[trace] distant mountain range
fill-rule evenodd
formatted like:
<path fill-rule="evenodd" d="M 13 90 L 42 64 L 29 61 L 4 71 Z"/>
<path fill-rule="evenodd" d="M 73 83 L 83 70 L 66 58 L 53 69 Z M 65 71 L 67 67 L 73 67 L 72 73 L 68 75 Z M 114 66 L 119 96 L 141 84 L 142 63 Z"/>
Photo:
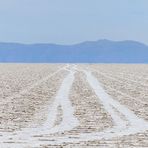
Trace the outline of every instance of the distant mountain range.
<path fill-rule="evenodd" d="M 103 40 L 99 40 L 97 41 L 92 41 L 84 42 L 79 44 L 71 45 L 67 45 L 45 44 L 30 44 L 8 43 L 0 43 L 0 62 L 7 62 L 34 63 L 148 63 L 148 46 L 144 44 L 134 41 L 117 41 Z"/>

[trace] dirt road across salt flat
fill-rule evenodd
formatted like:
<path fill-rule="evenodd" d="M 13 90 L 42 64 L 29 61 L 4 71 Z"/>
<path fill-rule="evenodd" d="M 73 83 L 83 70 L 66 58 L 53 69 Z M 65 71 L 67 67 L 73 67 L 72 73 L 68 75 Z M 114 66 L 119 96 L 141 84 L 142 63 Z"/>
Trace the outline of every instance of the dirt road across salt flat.
<path fill-rule="evenodd" d="M 100 64 L 42 64 L 0 64 L 1 71 L 0 74 L 0 88 L 1 86 L 0 94 L 1 98 L 0 109 L 0 147 L 5 148 L 27 148 L 68 147 L 107 147 L 120 148 L 124 147 L 128 148 L 135 147 L 148 147 L 148 78 L 147 74 L 148 70 L 148 65 L 138 65 L 110 64 L 106 65 Z"/>

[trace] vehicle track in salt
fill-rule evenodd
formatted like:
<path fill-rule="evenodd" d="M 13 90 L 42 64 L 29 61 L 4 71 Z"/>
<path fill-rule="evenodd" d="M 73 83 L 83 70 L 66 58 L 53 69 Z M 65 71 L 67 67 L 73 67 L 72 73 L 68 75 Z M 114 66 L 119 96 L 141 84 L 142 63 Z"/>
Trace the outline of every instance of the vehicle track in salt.
<path fill-rule="evenodd" d="M 39 147 L 49 145 L 61 145 L 64 143 L 77 143 L 86 141 L 103 140 L 110 140 L 114 138 L 119 138 L 125 136 L 132 135 L 145 132 L 148 130 L 148 122 L 143 119 L 136 116 L 134 112 L 133 112 L 124 105 L 119 103 L 118 101 L 107 94 L 102 85 L 98 80 L 92 73 L 91 69 L 86 69 L 76 65 L 71 65 L 70 68 L 65 68 L 69 73 L 64 79 L 55 97 L 54 101 L 51 105 L 49 109 L 49 113 L 46 122 L 42 126 L 38 128 L 28 129 L 23 129 L 20 131 L 13 133 L 5 133 L 1 138 L 0 136 L 0 141 L 4 142 L 0 143 L 2 147 L 25 147 Z M 85 78 L 94 93 L 98 98 L 98 102 L 102 104 L 104 108 L 111 117 L 113 121 L 113 127 L 104 130 L 100 132 L 84 133 L 74 134 L 69 137 L 69 135 L 57 136 L 52 135 L 52 134 L 60 132 L 69 131 L 76 127 L 80 124 L 77 118 L 74 116 L 75 108 L 71 103 L 69 99 L 69 93 L 73 84 L 75 80 L 75 74 L 78 70 L 85 74 L 86 78 Z M 57 117 L 59 105 L 61 107 L 62 113 L 62 119 L 59 124 L 55 126 L 55 122 Z M 48 139 L 44 140 L 46 136 L 51 134 Z"/>
<path fill-rule="evenodd" d="M 124 76 L 120 76 L 122 75 L 118 76 L 118 75 L 114 76 L 114 75 L 109 73 L 108 71 L 103 71 L 105 70 L 101 71 L 100 69 L 99 73 L 103 75 L 105 74 L 107 76 L 112 78 L 119 79 L 119 81 L 127 81 L 132 83 L 137 84 L 144 88 L 144 87 L 148 87 L 148 85 L 144 83 L 138 82 L 140 81 L 132 80 Z M 120 80 L 121 79 L 123 80 Z M 146 78 L 146 80 L 147 80 L 147 79 Z"/>
<path fill-rule="evenodd" d="M 110 89 L 115 91 L 119 93 L 124 96 L 136 101 L 137 102 L 141 102 L 139 103 L 146 104 L 147 102 L 147 100 L 144 101 L 140 99 L 139 100 L 128 94 L 120 91 L 110 86 L 108 86 Z M 106 78 L 110 79 L 114 81 L 118 81 L 116 82 L 123 84 L 124 82 L 125 81 L 117 80 L 119 79 L 112 77 L 114 76 L 108 76 L 108 74 L 103 73 L 99 71 L 92 69 L 91 68 L 92 72 L 96 72 L 100 75 L 101 75 Z M 128 85 L 131 87 L 134 85 L 130 83 L 131 84 L 126 84 L 126 88 L 127 86 Z M 148 86 L 147 88 L 143 88 L 144 90 L 148 90 Z"/>

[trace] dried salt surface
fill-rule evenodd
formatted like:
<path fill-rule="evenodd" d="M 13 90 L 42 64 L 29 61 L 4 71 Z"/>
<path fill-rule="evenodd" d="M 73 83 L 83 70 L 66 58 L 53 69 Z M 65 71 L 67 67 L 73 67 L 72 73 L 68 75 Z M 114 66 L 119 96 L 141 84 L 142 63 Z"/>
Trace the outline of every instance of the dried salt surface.
<path fill-rule="evenodd" d="M 54 125 L 56 126 L 61 125 L 59 124 L 63 121 L 62 120 L 63 113 L 62 108 L 60 104 L 57 108 L 57 113 Z"/>
<path fill-rule="evenodd" d="M 69 142 L 70 144 L 74 142 L 83 141 L 89 141 L 94 139 L 98 140 L 105 139 L 117 138 L 116 137 L 120 138 L 125 135 L 129 135 L 134 134 L 141 132 L 145 132 L 148 128 L 148 126 L 147 122 L 142 119 L 137 117 L 134 113 L 135 112 L 130 111 L 126 106 L 122 105 L 118 102 L 111 98 L 104 90 L 99 83 L 96 78 L 92 76 L 91 72 L 84 71 L 87 76 L 87 79 L 89 83 L 92 87 L 95 92 L 101 99 L 101 101 L 105 108 L 111 116 L 114 122 L 115 127 L 112 128 L 103 132 L 94 133 L 88 134 L 89 133 L 81 134 L 76 138 L 78 139 L 68 139 L 68 137 L 64 140 L 62 139 L 60 139 L 56 142 L 58 143 L 62 142 L 62 140 L 65 142 Z M 118 147 L 122 144 L 119 143 L 112 145 L 110 142 L 111 146 Z M 126 120 L 123 120 L 120 115 L 121 114 L 125 116 Z M 115 108 L 119 113 L 120 111 L 120 114 L 117 114 L 117 112 L 115 112 Z M 126 146 L 132 146 L 127 144 L 126 144 Z M 102 145 L 100 144 L 99 144 L 100 146 Z M 106 146 L 105 144 L 104 146 Z"/>
<path fill-rule="evenodd" d="M 49 79 L 49 75 L 47 78 L 46 76 L 46 80 L 44 83 L 44 79 L 39 80 L 34 84 L 30 87 L 13 96 L 7 97 L 5 99 L 1 99 L 0 113 L 1 117 L 0 131 L 6 130 L 4 131 L 10 131 L 22 128 L 23 127 L 30 126 L 30 123 L 35 120 L 37 120 L 39 123 L 39 117 L 36 119 L 32 117 L 36 114 L 38 114 L 38 111 L 43 110 L 43 106 L 48 103 L 50 98 L 52 99 L 53 96 L 56 92 L 57 87 L 60 83 L 59 80 L 62 79 L 65 74 L 64 75 L 64 71 L 62 75 L 57 75 L 56 77 Z M 35 84 L 40 84 L 39 86 Z"/>
<path fill-rule="evenodd" d="M 36 120 L 39 125 L 40 121 L 41 123 L 45 120 L 46 116 L 45 117 L 42 115 L 39 116 L 41 110 L 45 112 L 48 109 L 45 109 L 49 106 L 46 106 L 52 102 L 59 86 L 62 80 L 66 73 L 63 72 L 61 76 L 61 74 L 54 75 L 56 76 L 50 79 L 45 82 L 41 83 L 41 85 L 33 88 L 28 92 L 26 92 L 26 94 L 21 95 L 10 100 L 9 103 L 1 105 L 1 116 L 3 117 L 1 120 L 1 122 L 5 129 L 9 129 L 9 130 L 13 129 L 13 130 L 21 128 L 21 127 L 30 126 L 31 122 L 33 124 Z M 29 122 L 29 126 L 28 124 Z"/>
<path fill-rule="evenodd" d="M 28 87 L 37 81 L 38 81 L 43 78 L 44 78 L 50 74 L 50 73 L 54 73 L 59 67 L 64 65 L 60 65 L 38 64 L 0 64 L 0 86 L 1 90 L 0 93 L 0 97 L 5 99 L 7 97 L 17 94 L 25 88 L 25 90 L 27 86 Z"/>
<path fill-rule="evenodd" d="M 143 96 L 144 97 L 142 94 L 144 90 L 146 93 L 148 90 L 148 85 L 142 83 L 142 84 L 135 81 L 130 80 L 132 79 L 128 80 L 129 78 L 125 80 L 125 78 L 120 78 L 120 79 L 115 76 L 115 75 L 113 76 L 109 74 L 100 72 L 100 71 L 95 70 L 95 72 L 96 72 L 100 75 L 102 76 L 100 77 L 104 77 L 111 80 L 115 83 L 117 83 L 117 85 L 114 85 L 118 88 L 116 89 L 121 89 L 127 93 L 126 91 L 128 91 L 129 96 L 133 97 L 142 96 L 141 100 L 142 102 L 142 98 L 144 100 Z M 148 101 L 147 99 L 144 101 Z M 147 93 L 146 95 L 148 95 Z"/>
<path fill-rule="evenodd" d="M 141 88 L 142 87 L 144 86 L 142 85 L 147 85 L 148 81 L 148 77 L 147 72 L 148 74 L 148 68 L 147 64 L 138 64 L 140 65 L 136 64 L 100 64 L 99 66 L 96 64 L 92 64 L 94 65 L 88 65 L 92 68 L 96 70 L 99 70 L 99 72 L 104 73 L 106 74 L 104 75 L 110 75 L 111 77 L 120 79 L 129 83 L 129 82 L 133 82 L 135 85 L 135 83 L 142 84 Z"/>
<path fill-rule="evenodd" d="M 41 126 L 36 129 L 31 127 L 27 129 L 32 131 L 32 133 L 37 131 L 37 134 L 32 134 L 25 129 L 18 132 L 7 134 L 9 133 L 3 133 L 3 138 L 0 137 L 0 141 L 1 147 L 67 147 L 148 147 L 147 132 L 147 123 L 142 116 L 135 116 L 137 115 L 133 110 L 129 108 L 128 104 L 124 103 L 113 95 L 115 92 L 112 94 L 113 90 L 109 90 L 106 85 L 112 84 L 110 83 L 105 83 L 105 78 L 107 82 L 111 80 L 102 76 L 92 71 L 91 68 L 98 70 L 102 68 L 107 70 L 111 70 L 110 66 L 114 68 L 122 66 L 119 71 L 117 68 L 117 72 L 130 71 L 132 66 L 121 65 L 113 66 L 100 65 L 68 65 L 60 72 L 60 76 L 64 72 L 65 78 L 61 77 L 60 79 L 63 79 L 61 86 L 57 87 L 58 91 L 55 92 L 56 94 L 46 106 L 47 107 L 43 109 L 46 117 L 46 120 L 41 121 L 41 125 L 47 125 L 46 129 Z M 77 121 L 79 121 L 75 126 L 71 125 L 67 128 L 68 121 L 68 117 L 63 118 L 66 114 L 70 114 L 70 119 Z M 103 119 L 104 125 L 108 125 L 106 128 L 102 126 L 103 124 L 98 124 L 98 119 Z M 46 121 L 52 122 L 53 127 L 50 130 L 48 125 Z M 119 89 L 123 79 L 119 80 L 115 84 L 116 86 L 119 82 Z M 65 96 L 60 99 L 64 101 L 57 101 L 57 96 Z M 68 103 L 66 107 L 62 108 L 65 103 L 62 104 L 62 102 L 66 102 Z M 48 120 L 51 114 L 54 120 Z M 119 97 L 128 92 L 124 92 L 119 94 Z M 133 102 L 132 97 L 128 97 L 129 101 Z M 67 95 L 63 95 L 63 91 L 66 90 Z M 49 111 L 53 106 L 53 114 Z M 127 86 L 132 87 L 133 83 Z M 139 68 L 134 67 L 134 71 Z M 86 67 L 91 67 L 85 71 Z M 38 87 L 38 91 L 40 91 L 40 87 Z M 138 67 L 142 70 L 139 64 Z M 71 107 L 69 110 L 67 106 Z M 91 107 L 94 106 L 95 110 Z M 114 79 L 118 79 L 115 76 Z M 56 102 L 56 105 L 52 105 Z M 3 141 L 1 144 L 1 139 Z M 68 75 L 65 72 L 67 71 Z M 43 88 L 45 87 L 43 84 Z M 49 92 L 51 91 L 49 88 Z M 0 135 L 2 134 L 0 131 Z"/>
<path fill-rule="evenodd" d="M 71 69 L 70 70 L 70 74 L 64 79 L 62 84 L 58 92 L 52 107 L 49 111 L 48 118 L 46 122 L 43 126 L 45 126 L 47 128 L 53 127 L 50 131 L 49 129 L 49 133 L 63 132 L 66 131 L 71 130 L 79 124 L 78 120 L 77 119 L 74 115 L 74 108 L 73 108 L 69 99 L 69 92 L 72 86 L 74 79 L 75 70 L 73 68 Z M 58 126 L 52 127 L 54 126 L 54 122 L 56 118 L 57 113 L 57 109 L 59 105 L 61 106 L 63 114 L 62 115 L 62 121 Z M 51 121 L 52 118 L 52 123 Z M 48 124 L 51 123 L 50 125 Z"/>
<path fill-rule="evenodd" d="M 120 102 L 123 104 L 124 104 L 132 110 L 140 117 L 144 118 L 144 119 L 148 120 L 148 103 L 146 98 L 144 98 L 142 94 L 148 94 L 148 92 L 145 90 L 148 88 L 142 89 L 138 89 L 135 85 L 131 85 L 131 87 L 130 87 L 123 81 L 122 83 L 118 81 L 112 80 L 111 79 L 106 77 L 107 76 L 100 76 L 98 72 L 93 72 L 94 74 L 99 80 L 103 85 L 104 87 L 104 89 L 106 89 L 108 94 L 109 94 L 115 98 Z"/>
<path fill-rule="evenodd" d="M 75 80 L 73 84 L 73 86 L 71 90 L 69 100 L 70 98 L 71 102 L 75 109 L 75 113 L 74 114 L 75 116 L 79 121 L 80 122 L 78 126 L 69 131 L 67 131 L 60 133 L 56 133 L 52 135 L 54 136 L 58 136 L 62 137 L 66 135 L 68 135 L 69 138 L 76 137 L 81 133 L 87 133 L 98 132 L 103 130 L 107 128 L 111 128 L 113 126 L 111 117 L 110 117 L 104 109 L 102 105 L 98 102 L 98 98 L 97 97 L 94 93 L 91 88 L 86 81 L 86 78 L 83 72 L 77 72 L 75 75 Z M 50 137 L 50 136 L 51 135 L 47 136 Z"/>
<path fill-rule="evenodd" d="M 106 109 L 105 111 L 103 107 L 98 101 L 98 100 L 97 96 L 96 96 L 86 80 L 86 77 L 84 73 L 82 72 L 77 72 L 77 74 L 75 76 L 75 81 L 72 88 L 70 98 L 76 110 L 75 115 L 79 120 L 80 121 L 80 125 L 73 131 L 70 132 L 75 133 L 75 132 L 79 133 L 83 132 L 86 133 L 90 133 L 96 131 L 102 131 L 103 129 L 112 127 L 112 121 L 111 117 L 107 114 Z"/>
<path fill-rule="evenodd" d="M 39 128 L 35 128 L 23 130 L 19 132 L 16 132 L 14 137 L 14 134 L 10 135 L 5 135 L 2 137 L 2 141 L 3 140 L 6 138 L 4 137 L 5 136 L 9 137 L 10 143 L 14 141 L 16 142 L 14 143 L 19 143 L 20 137 L 24 144 L 25 140 L 26 140 L 31 143 L 34 141 L 36 143 L 31 137 L 31 136 L 35 137 L 38 133 L 41 135 L 57 132 L 61 132 L 63 131 L 70 130 L 79 124 L 78 120 L 75 118 L 73 114 L 74 110 L 68 98 L 69 92 L 70 89 L 74 80 L 74 75 L 75 71 L 73 67 L 72 69 L 68 70 L 70 71 L 70 73 L 63 81 L 61 86 L 58 91 L 54 101 L 53 101 L 52 105 L 49 109 L 49 111 L 47 119 L 45 123 Z M 62 121 L 58 126 L 54 126 L 54 121 L 56 117 L 57 113 L 57 108 L 60 104 L 63 112 Z M 28 138 L 27 136 L 29 136 L 29 140 Z M 11 146 L 13 146 L 12 143 Z M 68 106 L 69 108 L 66 107 Z M 9 143 L 8 141 L 7 143 Z"/>

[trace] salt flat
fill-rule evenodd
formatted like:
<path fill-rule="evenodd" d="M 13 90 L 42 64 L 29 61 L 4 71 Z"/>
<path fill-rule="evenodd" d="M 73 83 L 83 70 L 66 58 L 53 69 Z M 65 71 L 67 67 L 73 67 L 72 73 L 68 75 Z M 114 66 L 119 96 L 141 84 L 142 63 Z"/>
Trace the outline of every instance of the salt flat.
<path fill-rule="evenodd" d="M 0 64 L 0 135 L 0 147 L 5 148 L 13 147 L 14 148 L 53 147 L 107 147 L 120 148 L 124 147 L 128 148 L 135 147 L 148 147 L 148 75 L 148 65 L 124 64 Z"/>

